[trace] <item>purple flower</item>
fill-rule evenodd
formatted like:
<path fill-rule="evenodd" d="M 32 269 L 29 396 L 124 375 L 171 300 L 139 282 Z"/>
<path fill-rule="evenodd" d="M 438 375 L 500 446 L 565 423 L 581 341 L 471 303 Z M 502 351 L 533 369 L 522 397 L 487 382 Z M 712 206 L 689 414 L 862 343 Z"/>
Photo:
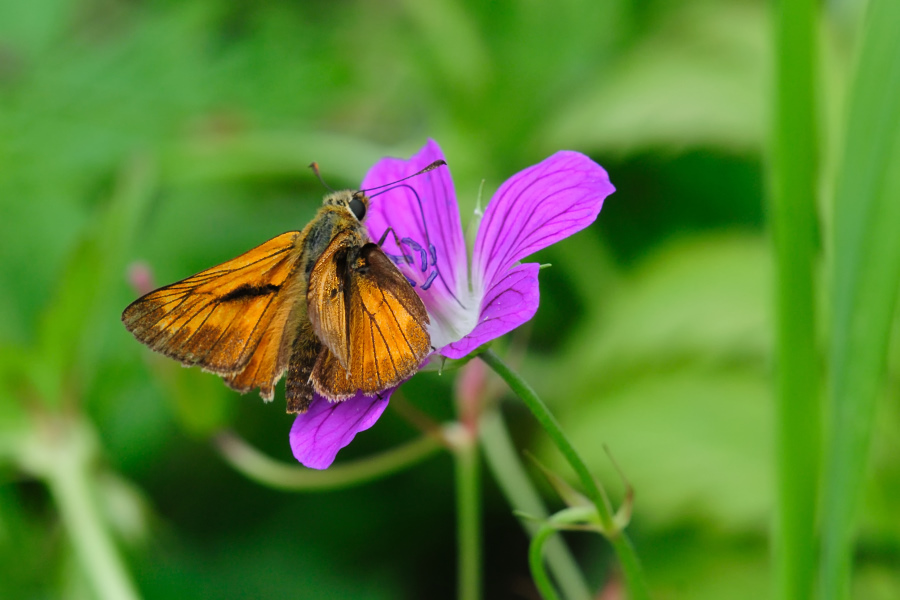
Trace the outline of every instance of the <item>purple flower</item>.
<path fill-rule="evenodd" d="M 605 198 L 615 190 L 604 169 L 582 154 L 563 150 L 513 176 L 502 185 L 484 211 L 469 262 L 452 180 L 445 166 L 373 195 L 366 224 L 372 239 L 378 240 L 389 226 L 395 230 L 400 246 L 390 234 L 382 247 L 418 292 L 429 312 L 432 344 L 445 358 L 462 358 L 477 347 L 508 332 L 531 319 L 539 305 L 538 263 L 518 263 L 525 257 L 583 229 L 596 219 Z M 295 457 L 308 468 L 327 469 L 340 449 L 350 442 L 356 433 L 372 426 L 386 408 L 392 390 L 387 390 L 378 398 L 359 395 L 336 404 L 317 396 L 308 412 L 296 418 L 289 437 Z M 410 160 L 386 158 L 378 162 L 363 179 L 362 190 L 392 183 L 444 157 L 436 142 L 431 140 Z"/>

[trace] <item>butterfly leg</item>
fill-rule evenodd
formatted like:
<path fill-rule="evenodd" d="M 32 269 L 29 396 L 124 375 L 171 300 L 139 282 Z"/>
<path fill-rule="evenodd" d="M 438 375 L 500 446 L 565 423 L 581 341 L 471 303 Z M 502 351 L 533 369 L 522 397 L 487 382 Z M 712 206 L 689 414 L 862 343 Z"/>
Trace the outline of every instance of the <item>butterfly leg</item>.
<path fill-rule="evenodd" d="M 306 321 L 300 325 L 300 330 L 294 344 L 289 364 L 285 390 L 287 408 L 287 412 L 293 414 L 307 412 L 313 397 L 314 389 L 309 379 L 322 346 L 315 334 L 310 323 Z"/>
<path fill-rule="evenodd" d="M 388 227 L 382 235 L 376 244 L 380 247 L 383 246 L 389 234 L 393 236 L 396 246 L 403 252 L 401 242 L 393 228 L 394 227 Z M 404 253 L 403 253 L 402 257 L 408 264 L 412 262 L 412 258 Z"/>

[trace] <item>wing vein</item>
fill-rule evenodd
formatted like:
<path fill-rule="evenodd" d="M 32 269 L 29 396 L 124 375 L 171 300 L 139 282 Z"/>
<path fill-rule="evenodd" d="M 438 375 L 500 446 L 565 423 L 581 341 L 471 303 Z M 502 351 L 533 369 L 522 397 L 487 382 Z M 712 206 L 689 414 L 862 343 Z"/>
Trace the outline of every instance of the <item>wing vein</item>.
<path fill-rule="evenodd" d="M 385 304 L 393 317 L 399 331 L 411 352 L 415 357 L 416 353 L 396 315 L 392 306 L 388 302 L 383 290 L 381 290 L 382 296 L 385 301 Z"/>
<path fill-rule="evenodd" d="M 191 296 L 190 294 L 186 294 L 170 312 L 163 314 L 146 329 L 154 330 L 161 320 L 170 316 L 181 308 L 181 307 Z M 155 335 L 144 342 L 152 347 L 163 333 L 171 333 L 170 337 L 180 331 L 181 327 L 173 331 L 168 328 L 162 327 L 155 331 Z"/>
<path fill-rule="evenodd" d="M 199 326 L 197 326 L 187 339 L 183 341 L 180 345 L 182 349 L 186 347 L 193 338 L 203 327 L 216 308 L 216 305 L 212 305 L 212 307 L 208 314 L 205 316 Z M 194 314 L 195 316 L 201 312 L 202 310 L 211 305 L 207 304 L 200 307 L 200 309 Z M 187 321 L 189 322 L 194 318 L 193 317 Z M 181 329 L 179 327 L 179 332 Z"/>
<path fill-rule="evenodd" d="M 373 327 L 374 320 L 370 320 L 370 334 L 372 346 L 372 352 L 374 356 L 373 365 L 374 365 L 376 378 L 379 384 L 379 387 L 383 385 L 383 380 L 380 373 L 379 365 L 377 357 L 377 353 L 375 345 L 375 339 L 374 334 L 377 324 Z M 368 311 L 364 306 L 364 310 L 368 313 Z"/>
<path fill-rule="evenodd" d="M 241 266 L 230 269 L 223 269 L 215 271 L 210 270 L 204 271 L 175 284 L 193 282 L 201 277 L 205 277 L 209 279 L 214 279 L 224 274 L 232 274 L 239 271 L 247 269 L 258 263 L 268 260 L 291 249 L 290 247 L 286 247 Z"/>
<path fill-rule="evenodd" d="M 236 320 L 237 315 L 233 315 L 227 326 L 223 328 L 216 340 L 212 342 L 207 346 L 206 351 L 203 355 L 197 358 L 196 362 L 200 363 L 206 359 L 213 350 L 215 350 L 219 342 L 230 329 Z M 213 306 L 213 311 L 217 309 L 222 305 L 217 304 Z"/>
<path fill-rule="evenodd" d="M 252 344 L 250 343 L 253 339 L 255 333 L 265 318 L 275 299 L 276 299 L 277 293 L 273 293 L 265 307 L 260 314 L 259 317 L 247 337 L 247 343 L 239 358 L 238 364 L 242 363 L 244 355 L 248 353 L 252 354 L 258 344 Z"/>

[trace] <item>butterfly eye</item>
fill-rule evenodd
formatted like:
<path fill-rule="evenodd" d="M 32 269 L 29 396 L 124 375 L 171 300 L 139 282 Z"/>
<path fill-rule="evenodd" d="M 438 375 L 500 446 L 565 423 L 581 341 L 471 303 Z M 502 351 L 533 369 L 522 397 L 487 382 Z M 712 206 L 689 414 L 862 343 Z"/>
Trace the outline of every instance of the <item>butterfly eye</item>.
<path fill-rule="evenodd" d="M 364 219 L 366 212 L 366 208 L 365 204 L 358 196 L 354 195 L 348 204 L 350 209 L 356 218 L 360 221 Z"/>

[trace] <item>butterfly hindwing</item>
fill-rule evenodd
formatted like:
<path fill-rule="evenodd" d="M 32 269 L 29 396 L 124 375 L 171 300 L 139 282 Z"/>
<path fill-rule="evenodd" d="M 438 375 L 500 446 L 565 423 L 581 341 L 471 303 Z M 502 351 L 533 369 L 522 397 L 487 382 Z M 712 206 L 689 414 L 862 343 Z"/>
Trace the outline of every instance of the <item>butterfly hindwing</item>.
<path fill-rule="evenodd" d="M 355 265 L 350 266 L 350 338 L 355 341 L 351 346 L 351 370 L 361 384 L 359 388 L 368 393 L 396 385 L 417 371 L 422 361 L 431 349 L 429 336 L 426 329 L 429 320 L 423 303 L 408 281 L 377 245 L 370 243 L 362 247 Z"/>
<path fill-rule="evenodd" d="M 430 350 L 430 339 L 426 328 L 429 321 L 424 305 L 407 280 L 376 244 L 366 243 L 361 248 L 351 247 L 342 252 L 344 259 L 329 264 L 322 272 L 334 269 L 335 274 L 327 277 L 341 278 L 339 268 L 343 269 L 343 289 L 348 355 L 348 368 L 343 368 L 343 362 L 325 336 L 317 329 L 317 333 L 325 345 L 317 360 L 311 379 L 317 391 L 325 396 L 336 399 L 352 396 L 358 390 L 371 395 L 400 383 L 414 373 Z M 310 315 L 313 311 L 313 296 L 309 296 Z M 310 280 L 310 290 L 313 285 L 314 276 Z M 320 268 L 317 263 L 314 273 Z"/>
<path fill-rule="evenodd" d="M 122 316 L 123 324 L 144 344 L 189 366 L 195 365 L 224 376 L 230 386 L 243 392 L 258 386 L 264 398 L 271 399 L 274 385 L 286 367 L 287 359 L 285 348 L 291 348 L 285 336 L 293 337 L 297 329 L 290 325 L 298 295 L 291 288 L 297 285 L 299 278 L 291 276 L 299 261 L 298 232 L 289 232 L 274 238 L 234 259 L 143 296 L 127 307 Z"/>

